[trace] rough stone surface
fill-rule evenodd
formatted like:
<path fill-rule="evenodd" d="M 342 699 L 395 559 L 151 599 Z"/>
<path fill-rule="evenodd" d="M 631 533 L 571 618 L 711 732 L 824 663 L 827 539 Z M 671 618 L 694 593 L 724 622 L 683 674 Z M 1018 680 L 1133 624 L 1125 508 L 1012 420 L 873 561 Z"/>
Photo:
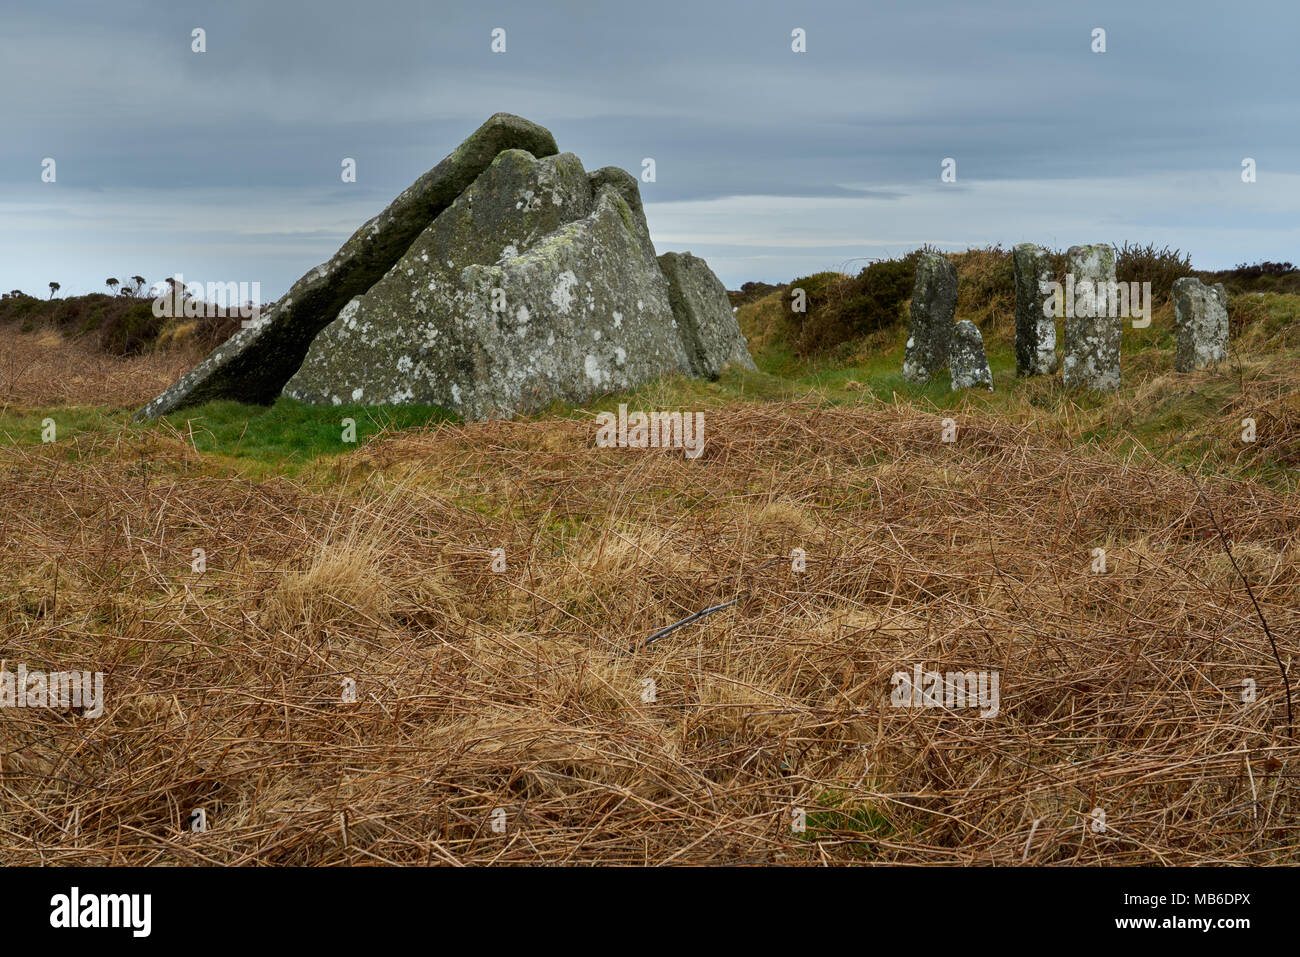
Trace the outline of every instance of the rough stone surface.
<path fill-rule="evenodd" d="M 252 327 L 240 332 L 138 415 L 146 418 L 216 397 L 268 403 L 279 393 L 313 404 L 436 404 L 474 420 L 534 411 L 556 400 L 582 402 L 601 392 L 629 389 L 668 372 L 715 377 L 727 361 L 754 367 L 722 286 L 704 262 L 688 253 L 656 259 L 635 176 L 612 167 L 587 173 L 573 154 L 559 154 L 549 132 L 517 117 L 498 113 L 446 159 L 357 232 L 332 260 L 307 275 Z"/>
<path fill-rule="evenodd" d="M 1176 339 L 1175 370 L 1185 372 L 1210 367 L 1227 358 L 1229 319 L 1227 311 L 1228 294 L 1222 282 L 1208 287 L 1193 276 L 1174 280 L 1172 287 L 1175 315 Z"/>
<path fill-rule="evenodd" d="M 260 403 L 272 402 L 301 363 L 313 339 L 351 299 L 362 294 L 381 278 L 428 224 L 454 201 L 504 149 L 524 149 L 536 156 L 549 156 L 558 152 L 552 133 L 520 117 L 498 112 L 440 163 L 413 183 L 380 214 L 361 226 L 330 260 L 307 273 L 286 294 L 252 324 L 239 331 L 169 389 L 143 408 L 136 418 L 153 418 L 184 406 L 221 398 Z"/>
<path fill-rule="evenodd" d="M 949 360 L 952 390 L 956 391 L 981 386 L 993 391 L 993 382 L 980 331 L 969 319 L 957 323 L 954 328 Z"/>
<path fill-rule="evenodd" d="M 668 252 L 658 258 L 658 263 L 668 283 L 670 304 L 688 354 L 693 375 L 704 378 L 717 378 L 725 364 L 733 362 L 750 369 L 756 368 L 732 310 L 725 288 L 704 260 L 689 253 Z"/>
<path fill-rule="evenodd" d="M 902 372 L 909 381 L 923 383 L 948 364 L 953 331 L 958 282 L 956 268 L 949 260 L 937 253 L 923 253 L 918 260 L 910 311 L 910 326 Z"/>
<path fill-rule="evenodd" d="M 1055 316 L 1050 312 L 1045 314 L 1044 307 L 1051 292 L 1043 292 L 1040 284 L 1053 280 L 1051 256 L 1048 250 L 1030 243 L 1014 246 L 1013 255 L 1016 303 L 1015 312 L 1015 345 L 1018 376 L 1048 375 L 1057 369 Z"/>
<path fill-rule="evenodd" d="M 1066 388 L 1084 388 L 1096 391 L 1114 391 L 1121 385 L 1121 361 L 1122 317 L 1109 315 L 1108 291 L 1116 279 L 1114 250 L 1108 244 L 1073 246 L 1067 252 L 1067 285 L 1073 279 L 1073 309 L 1066 308 L 1063 377 Z"/>
<path fill-rule="evenodd" d="M 669 287 L 655 259 L 644 220 L 625 199 L 630 174 L 588 176 L 572 153 L 540 160 L 520 151 L 506 152 L 414 242 L 404 257 L 367 293 L 351 301 L 313 343 L 302 366 L 285 387 L 285 394 L 311 404 L 435 404 L 475 421 L 536 410 L 557 399 L 580 403 L 602 392 L 626 389 L 667 372 L 691 373 L 692 365 L 669 302 Z"/>

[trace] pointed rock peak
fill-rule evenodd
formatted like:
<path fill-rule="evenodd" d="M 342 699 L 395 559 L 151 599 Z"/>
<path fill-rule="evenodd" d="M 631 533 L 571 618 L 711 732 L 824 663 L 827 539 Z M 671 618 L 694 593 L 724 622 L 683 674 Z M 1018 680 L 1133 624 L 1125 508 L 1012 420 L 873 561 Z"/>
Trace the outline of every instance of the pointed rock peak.
<path fill-rule="evenodd" d="M 330 260 L 307 273 L 275 304 L 211 353 L 207 358 L 139 412 L 136 419 L 152 419 L 183 407 L 222 398 L 264 404 L 272 402 L 301 364 L 315 336 L 334 319 L 349 301 L 366 292 L 400 259 L 417 236 L 465 190 L 503 150 L 519 149 L 541 158 L 559 152 L 553 136 L 547 129 L 508 113 L 496 113 L 435 167 L 420 177 L 379 214 L 361 226 Z"/>

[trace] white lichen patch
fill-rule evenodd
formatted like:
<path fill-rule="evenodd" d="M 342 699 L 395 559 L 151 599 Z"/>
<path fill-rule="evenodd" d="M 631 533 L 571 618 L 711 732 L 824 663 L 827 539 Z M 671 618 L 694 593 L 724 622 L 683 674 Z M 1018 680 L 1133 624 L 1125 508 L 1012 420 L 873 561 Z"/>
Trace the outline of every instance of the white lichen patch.
<path fill-rule="evenodd" d="M 623 318 L 622 314 L 616 310 L 612 312 L 614 328 L 617 329 L 621 329 Z"/>
<path fill-rule="evenodd" d="M 352 391 L 351 396 L 353 402 L 359 402 L 362 398 L 364 394 L 364 388 L 358 387 Z"/>
<path fill-rule="evenodd" d="M 609 378 L 608 374 L 601 370 L 598 359 L 593 355 L 589 354 L 585 357 L 584 366 L 584 370 L 587 377 L 594 385 L 598 386 Z"/>
<path fill-rule="evenodd" d="M 338 319 L 342 320 L 341 326 L 349 330 L 356 330 L 357 322 L 356 316 L 360 308 L 360 297 L 354 297 L 340 311 Z"/>
<path fill-rule="evenodd" d="M 566 270 L 559 277 L 549 299 L 561 315 L 567 315 L 575 298 L 572 290 L 579 280 L 571 270 Z"/>

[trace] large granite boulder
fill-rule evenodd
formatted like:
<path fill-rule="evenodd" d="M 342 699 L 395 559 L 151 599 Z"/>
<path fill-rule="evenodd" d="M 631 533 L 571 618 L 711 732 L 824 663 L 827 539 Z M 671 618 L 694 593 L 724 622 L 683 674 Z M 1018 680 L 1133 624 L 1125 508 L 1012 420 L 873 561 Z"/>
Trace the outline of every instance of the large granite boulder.
<path fill-rule="evenodd" d="M 312 345 L 300 369 L 285 386 L 285 395 L 309 403 L 436 404 L 474 421 L 537 409 L 557 399 L 580 402 L 600 392 L 625 389 L 665 372 L 691 372 L 689 356 L 673 322 L 667 283 L 645 245 L 647 229 L 616 187 L 607 183 L 593 189 L 577 158 L 570 153 L 540 161 L 525 153 L 506 153 L 415 242 L 406 254 L 373 289 L 349 303 Z"/>
<path fill-rule="evenodd" d="M 153 418 L 181 407 L 218 399 L 233 399 L 253 403 L 271 403 L 301 363 L 313 339 L 350 300 L 366 291 L 389 270 L 414 239 L 478 177 L 504 149 L 523 149 L 539 157 L 559 152 L 551 132 L 518 116 L 500 112 L 491 117 L 445 159 L 414 182 L 382 212 L 361 226 L 330 260 L 301 277 L 286 294 L 249 326 L 243 328 L 137 414 L 137 418 Z"/>
<path fill-rule="evenodd" d="M 1208 287 L 1195 277 L 1183 277 L 1172 283 L 1176 333 L 1175 369 L 1182 373 L 1213 366 L 1227 358 L 1229 325 L 1227 292 L 1222 282 Z"/>
<path fill-rule="evenodd" d="M 910 326 L 902 372 L 905 379 L 920 384 L 928 382 L 931 376 L 948 365 L 953 332 L 958 288 L 958 278 L 955 264 L 940 254 L 926 251 L 918 259 L 910 310 Z"/>
<path fill-rule="evenodd" d="M 252 328 L 240 332 L 140 414 L 155 416 L 186 404 L 221 397 L 269 403 L 280 393 L 311 404 L 435 404 L 474 420 L 536 410 L 557 399 L 579 403 L 603 392 L 625 390 L 671 371 L 714 378 L 728 361 L 753 365 L 721 285 L 703 261 L 687 255 L 660 265 L 650 238 L 635 177 L 610 167 L 587 174 L 577 156 L 559 153 L 548 131 L 501 113 L 355 235 L 333 260 L 305 277 Z M 269 341 L 283 345 L 271 363 L 262 355 Z"/>
<path fill-rule="evenodd" d="M 724 286 L 704 261 L 688 252 L 680 253 L 668 252 L 658 258 L 658 263 L 668 283 L 672 311 L 687 349 L 692 373 L 700 378 L 717 378 L 725 364 L 733 362 L 750 369 L 756 368 L 740 331 Z"/>

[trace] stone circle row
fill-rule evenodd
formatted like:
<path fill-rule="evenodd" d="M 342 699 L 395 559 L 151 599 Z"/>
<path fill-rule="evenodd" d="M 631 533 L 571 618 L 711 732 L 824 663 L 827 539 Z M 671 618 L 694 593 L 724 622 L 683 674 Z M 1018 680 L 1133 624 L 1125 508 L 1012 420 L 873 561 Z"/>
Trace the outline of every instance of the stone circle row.
<path fill-rule="evenodd" d="M 1068 251 L 1065 284 L 1055 283 L 1050 250 L 1025 242 L 1014 247 L 1016 365 L 1019 376 L 1051 375 L 1057 370 L 1057 318 L 1064 318 L 1064 360 L 1061 367 L 1065 387 L 1105 392 L 1117 390 L 1121 384 L 1121 344 L 1124 319 L 1131 310 L 1130 290 L 1117 282 L 1115 249 L 1107 244 L 1072 246 Z M 993 390 L 993 381 L 979 328 L 969 320 L 954 322 L 959 278 L 954 264 L 940 253 L 924 252 L 918 260 L 902 374 L 908 381 L 924 384 L 941 369 L 948 366 L 953 391 L 979 386 Z M 1210 367 L 1227 358 L 1228 327 L 1227 294 L 1222 282 L 1208 287 L 1198 279 L 1186 276 L 1172 283 L 1176 333 L 1175 371 L 1184 372 Z"/>

